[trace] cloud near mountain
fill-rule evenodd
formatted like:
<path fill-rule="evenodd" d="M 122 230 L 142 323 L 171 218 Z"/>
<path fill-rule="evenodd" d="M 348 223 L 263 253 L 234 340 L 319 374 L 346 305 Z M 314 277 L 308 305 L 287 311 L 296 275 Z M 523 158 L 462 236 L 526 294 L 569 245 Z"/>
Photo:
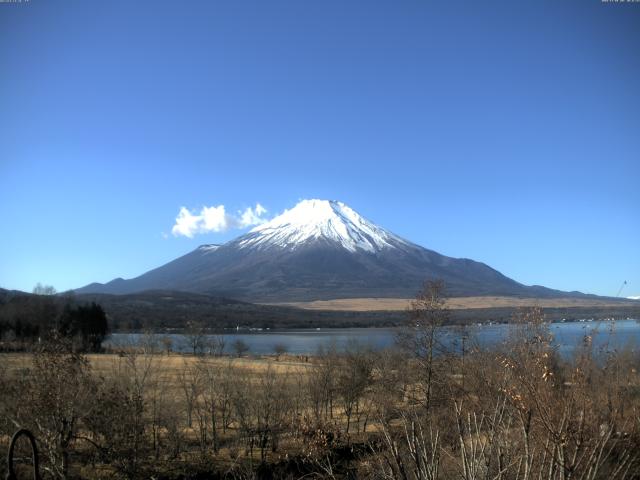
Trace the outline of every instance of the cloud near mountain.
<path fill-rule="evenodd" d="M 227 213 L 225 205 L 211 206 L 210 207 L 204 206 L 199 212 L 195 211 L 191 211 L 185 207 L 181 207 L 172 230 L 173 236 L 185 236 L 191 238 L 196 234 L 200 234 L 214 232 L 222 232 L 232 229 L 239 229 L 262 224 L 268 220 L 264 216 L 268 211 L 258 202 L 254 208 L 248 207 L 243 211 L 241 210 L 234 214 Z"/>

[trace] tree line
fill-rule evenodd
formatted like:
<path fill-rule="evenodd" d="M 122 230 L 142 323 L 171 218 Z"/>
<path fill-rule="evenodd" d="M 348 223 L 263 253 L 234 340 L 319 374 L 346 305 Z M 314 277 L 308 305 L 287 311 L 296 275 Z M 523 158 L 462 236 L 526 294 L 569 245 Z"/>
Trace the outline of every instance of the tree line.
<path fill-rule="evenodd" d="M 69 339 L 77 350 L 88 352 L 97 352 L 101 350 L 103 341 L 109 332 L 107 317 L 102 307 L 95 302 L 85 303 L 78 303 L 74 296 L 69 294 L 57 296 L 54 287 L 38 285 L 34 288 L 34 295 L 17 295 L 9 297 L 0 302 L 0 350 L 25 350 L 54 336 Z"/>

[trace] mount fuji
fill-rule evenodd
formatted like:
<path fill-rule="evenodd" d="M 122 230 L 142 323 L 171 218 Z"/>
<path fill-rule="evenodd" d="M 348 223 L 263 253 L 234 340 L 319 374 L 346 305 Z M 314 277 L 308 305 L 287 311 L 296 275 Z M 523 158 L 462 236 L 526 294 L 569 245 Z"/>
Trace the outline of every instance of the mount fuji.
<path fill-rule="evenodd" d="M 226 296 L 256 302 L 284 302 L 366 297 L 404 298 L 413 297 L 426 279 L 444 279 L 448 294 L 454 296 L 477 296 L 488 295 L 542 297 L 567 297 L 567 293 L 536 286 L 526 286 L 507 277 L 483 263 L 463 258 L 451 258 L 412 243 L 369 221 L 342 202 L 322 200 L 303 200 L 293 208 L 224 245 L 203 245 L 187 254 L 131 280 L 117 279 L 105 284 L 93 283 L 75 291 L 81 293 L 127 294 L 149 290 L 173 290 Z"/>

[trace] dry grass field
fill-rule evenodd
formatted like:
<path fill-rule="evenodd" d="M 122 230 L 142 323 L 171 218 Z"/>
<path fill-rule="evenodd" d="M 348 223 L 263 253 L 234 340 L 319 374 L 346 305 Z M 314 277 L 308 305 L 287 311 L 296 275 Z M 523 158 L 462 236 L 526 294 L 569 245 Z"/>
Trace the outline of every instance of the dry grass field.
<path fill-rule="evenodd" d="M 304 374 L 312 368 L 313 364 L 305 361 L 305 356 L 283 355 L 279 359 L 275 356 L 255 356 L 239 358 L 231 356 L 215 357 L 173 353 L 169 355 L 156 353 L 151 355 L 137 355 L 141 359 L 146 359 L 151 362 L 152 369 L 163 381 L 169 389 L 178 389 L 180 376 L 185 370 L 205 365 L 210 368 L 224 369 L 231 367 L 246 374 L 258 376 L 268 371 L 272 371 L 277 374 L 298 376 Z M 89 354 L 85 355 L 94 373 L 103 377 L 111 377 L 118 373 L 122 366 L 125 357 L 115 353 L 107 353 L 103 354 Z M 8 373 L 32 367 L 34 359 L 30 353 L 1 353 L 0 360 Z"/>
<path fill-rule="evenodd" d="M 587 337 L 573 359 L 559 357 L 541 308 L 522 310 L 514 321 L 514 331 L 505 345 L 487 350 L 442 351 L 435 338 L 445 312 L 436 285 L 413 305 L 423 321 L 404 332 L 397 349 L 374 351 L 354 345 L 340 351 L 328 349 L 310 357 L 294 355 L 243 357 L 175 354 L 147 340 L 100 354 L 79 355 L 68 340 L 60 336 L 32 345 L 33 353 L 0 353 L 0 451 L 17 428 L 29 428 L 39 440 L 42 463 L 50 478 L 145 479 L 225 478 L 231 480 L 320 478 L 386 480 L 442 480 L 490 478 L 568 480 L 563 472 L 578 472 L 573 478 L 588 480 L 634 480 L 640 473 L 640 379 L 636 370 L 640 353 L 632 348 L 605 354 L 595 349 L 591 337 Z M 404 476 L 402 472 L 419 470 L 442 471 L 441 476 Z M 467 465 L 482 466 L 482 476 L 459 476 Z M 7 464 L 0 461 L 0 478 L 7 474 Z M 529 473 L 523 474 L 522 463 L 528 462 Z"/>
<path fill-rule="evenodd" d="M 144 396 L 144 421 L 153 424 L 152 429 L 147 424 L 144 436 L 148 442 L 151 429 L 157 432 L 157 441 L 166 445 L 171 441 L 166 426 L 160 427 L 154 423 L 157 415 L 177 418 L 175 434 L 179 436 L 175 447 L 181 450 L 179 457 L 172 460 L 177 465 L 202 463 L 201 441 L 206 421 L 210 427 L 211 419 L 207 417 L 206 408 L 206 380 L 202 373 L 209 371 L 227 372 L 231 374 L 225 381 L 237 382 L 232 389 L 244 383 L 248 388 L 241 396 L 249 400 L 249 392 L 264 391 L 266 379 L 275 374 L 275 388 L 290 391 L 309 379 L 314 366 L 308 358 L 291 355 L 236 358 L 231 356 L 217 357 L 159 353 L 147 353 L 133 350 L 121 353 L 89 354 L 82 356 L 88 361 L 93 378 L 108 382 L 118 381 L 123 382 Z M 217 432 L 217 440 L 221 444 L 215 453 L 208 444 L 208 459 L 214 461 L 218 468 L 234 468 L 238 454 L 244 441 L 240 436 L 245 435 L 236 418 L 224 431 Z M 18 378 L 28 371 L 33 375 L 34 361 L 33 353 L 0 353 L 0 373 L 8 378 Z M 89 468 L 76 466 L 75 473 L 83 478 L 122 478 L 123 472 L 119 472 L 110 465 L 101 465 L 96 469 L 95 465 Z M 281 441 L 281 448 L 289 452 L 300 452 L 300 446 L 286 438 Z M 10 434 L 15 429 L 11 427 L 7 432 L 0 432 L 0 451 L 7 447 Z M 252 462 L 261 462 L 260 449 L 251 447 L 251 452 L 244 456 Z M 77 446 L 79 455 L 91 455 L 91 448 L 81 441 Z M 3 466 L 0 461 L 0 477 L 4 478 Z M 206 438 L 211 441 L 211 432 L 205 430 Z M 229 402 L 232 394 L 229 390 L 225 403 Z M 121 418 L 112 418 L 113 422 L 122 422 Z M 150 410 L 155 408 L 161 409 L 154 413 Z"/>
<path fill-rule="evenodd" d="M 557 298 L 551 299 L 504 297 L 496 296 L 480 296 L 478 297 L 455 297 L 446 299 L 446 306 L 453 310 L 457 310 L 477 308 L 524 307 L 558 308 L 579 307 L 637 306 L 640 302 L 629 300 L 594 299 L 570 298 Z M 281 303 L 273 305 L 291 306 L 311 310 L 350 311 L 404 311 L 410 306 L 411 299 L 407 298 L 350 298 L 348 299 L 339 299 L 318 301 Z"/>

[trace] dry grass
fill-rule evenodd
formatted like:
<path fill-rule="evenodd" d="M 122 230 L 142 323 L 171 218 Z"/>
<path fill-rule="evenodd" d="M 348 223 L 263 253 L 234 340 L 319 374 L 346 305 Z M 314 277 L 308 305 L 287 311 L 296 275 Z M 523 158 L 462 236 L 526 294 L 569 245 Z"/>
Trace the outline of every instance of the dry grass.
<path fill-rule="evenodd" d="M 273 356 L 251 357 L 238 358 L 229 356 L 221 357 L 198 356 L 177 354 L 166 355 L 157 353 L 150 356 L 154 371 L 161 375 L 169 387 L 177 386 L 180 373 L 185 371 L 185 368 L 194 367 L 201 362 L 204 362 L 212 367 L 225 368 L 231 364 L 235 369 L 243 370 L 249 375 L 258 375 L 270 370 L 279 374 L 296 374 L 306 372 L 313 364 L 302 361 L 300 357 L 291 355 L 284 355 L 278 360 Z M 123 358 L 116 353 L 110 354 L 87 354 L 86 357 L 90 364 L 93 372 L 104 377 L 112 376 L 122 366 Z M 32 355 L 28 353 L 1 353 L 0 360 L 8 372 L 32 367 Z"/>
<path fill-rule="evenodd" d="M 592 440 L 603 445 L 602 428 L 608 418 L 615 418 L 621 432 L 634 439 L 632 427 L 637 401 L 636 357 L 617 355 L 615 364 L 602 371 L 587 355 L 578 366 L 552 362 L 546 349 L 537 342 L 518 341 L 503 354 L 476 352 L 462 363 L 450 358 L 435 364 L 433 381 L 418 373 L 428 367 L 427 357 L 408 359 L 403 356 L 382 357 L 382 353 L 369 356 L 313 357 L 307 362 L 304 356 L 217 357 L 159 353 L 86 354 L 95 376 L 111 377 L 128 388 L 127 379 L 145 377 L 143 412 L 136 417 L 130 407 L 123 419 L 136 418 L 145 425 L 141 463 L 155 472 L 177 472 L 197 468 L 222 471 L 238 467 L 241 472 L 265 460 L 274 464 L 301 457 L 316 466 L 313 478 L 326 478 L 324 467 L 330 453 L 342 451 L 341 443 L 382 447 L 380 452 L 352 462 L 361 478 L 400 478 L 390 470 L 380 476 L 378 463 L 397 443 L 402 445 L 399 462 L 411 462 L 406 450 L 418 445 L 425 454 L 421 464 L 431 461 L 427 450 L 442 452 L 442 478 L 458 478 L 462 464 L 487 465 L 495 459 L 492 441 L 507 451 L 506 458 L 529 458 L 521 446 L 520 433 L 540 452 L 557 437 L 555 425 L 586 425 L 577 438 L 588 438 L 581 448 L 588 453 Z M 87 444 L 75 445 L 75 470 L 90 478 L 111 478 L 132 449 L 114 447 L 114 462 L 94 466 L 94 450 Z M 28 353 L 0 354 L 0 367 L 17 373 L 32 366 L 32 355 Z M 433 426 L 442 440 L 422 448 L 421 440 L 408 434 L 416 423 L 425 429 L 428 441 Z M 354 411 L 343 400 L 359 386 L 362 377 L 366 383 Z M 623 453 L 634 446 L 631 439 L 611 437 L 611 445 L 619 446 Z M 425 382 L 432 382 L 435 401 L 424 410 Z M 195 395 L 190 387 L 203 371 L 221 376 L 206 377 Z M 589 407 L 589 424 L 567 417 Z M 222 428 L 220 405 L 228 405 L 231 421 Z M 217 417 L 217 444 L 221 449 L 216 452 L 209 427 Z M 470 454 L 460 460 L 455 445 L 462 445 Z M 272 432 L 271 444 L 258 444 L 265 432 Z M 540 375 L 549 366 L 557 369 L 557 377 Z M 118 423 L 119 407 L 104 416 Z M 488 445 L 486 458 L 476 453 L 479 444 Z M 553 378 L 563 379 L 568 373 L 573 383 L 555 384 Z M 218 412 L 211 415 L 207 402 L 214 400 Z M 542 452 L 536 458 L 536 466 L 546 461 Z M 523 478 L 512 467 L 509 478 Z M 609 478 L 606 464 L 599 479 Z M 560 435 L 577 435 L 566 427 Z M 14 395 L 9 402 L 16 406 L 20 400 Z M 567 449 L 576 443 L 565 442 L 559 446 Z M 359 378 L 362 367 L 372 369 Z M 516 422 L 530 422 L 531 430 Z M 532 406 L 542 404 L 539 414 Z M 0 446 L 9 438 L 0 436 Z M 326 438 L 338 438 L 334 445 Z M 173 456 L 175 444 L 181 449 Z M 279 374 L 275 380 L 269 371 Z M 335 380 L 325 384 L 323 378 Z M 95 416 L 103 411 L 95 408 Z"/>
<path fill-rule="evenodd" d="M 481 296 L 477 297 L 454 297 L 446 300 L 446 306 L 453 310 L 477 308 L 524 307 L 558 308 L 577 307 L 637 306 L 638 302 L 632 301 L 600 299 L 564 298 L 547 299 L 488 296 Z M 274 304 L 278 305 L 291 306 L 311 310 L 354 311 L 402 311 L 408 309 L 411 299 L 405 298 L 351 298 L 349 299 L 321 300 L 305 302 L 293 302 Z"/>

